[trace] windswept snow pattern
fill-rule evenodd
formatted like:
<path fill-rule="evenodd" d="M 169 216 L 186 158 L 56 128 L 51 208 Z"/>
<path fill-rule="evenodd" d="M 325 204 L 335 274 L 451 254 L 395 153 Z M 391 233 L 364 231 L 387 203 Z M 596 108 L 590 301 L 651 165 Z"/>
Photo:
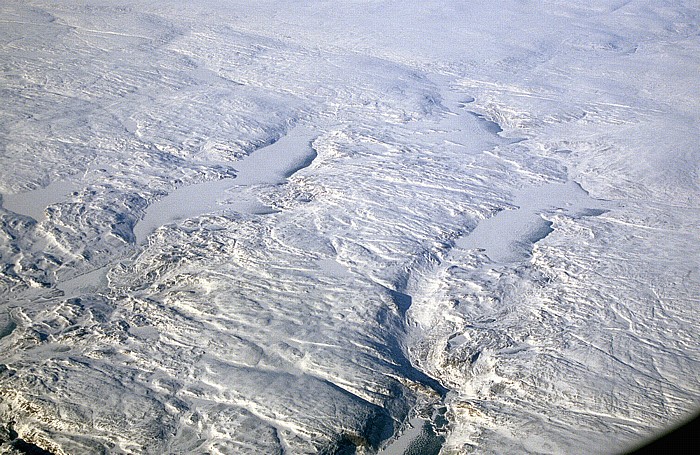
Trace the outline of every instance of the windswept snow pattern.
<path fill-rule="evenodd" d="M 6 0 L 0 4 L 0 195 L 0 453 L 121 453 L 300 454 L 617 453 L 700 409 L 700 147 L 700 9 L 695 1 L 390 1 L 89 1 Z"/>

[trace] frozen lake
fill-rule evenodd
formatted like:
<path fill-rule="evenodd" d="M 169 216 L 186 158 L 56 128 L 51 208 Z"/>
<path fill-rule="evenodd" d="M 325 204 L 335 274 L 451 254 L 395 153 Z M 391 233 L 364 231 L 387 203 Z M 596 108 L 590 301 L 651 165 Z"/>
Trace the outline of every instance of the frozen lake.
<path fill-rule="evenodd" d="M 317 133 L 307 127 L 294 127 L 289 133 L 270 145 L 255 151 L 234 165 L 237 173 L 235 178 L 229 178 L 185 186 L 177 189 L 149 206 L 143 218 L 134 226 L 134 232 L 137 243 L 141 243 L 157 228 L 168 223 L 204 214 L 229 210 L 247 213 L 269 213 L 272 209 L 260 203 L 253 194 L 245 192 L 247 188 L 259 185 L 273 185 L 282 183 L 295 172 L 311 164 L 317 153 L 310 146 Z"/>
<path fill-rule="evenodd" d="M 29 216 L 38 221 L 42 221 L 46 219 L 45 211 L 47 207 L 53 204 L 64 201 L 70 193 L 79 189 L 79 185 L 71 180 L 53 182 L 46 187 L 21 193 L 3 195 L 2 206 L 6 209 L 19 214 Z"/>
<path fill-rule="evenodd" d="M 465 249 L 482 249 L 491 260 L 497 263 L 508 263 L 526 259 L 529 255 L 533 244 L 547 236 L 552 230 L 551 223 L 540 215 L 546 213 L 563 212 L 570 216 L 598 215 L 613 206 L 610 202 L 593 199 L 574 180 L 563 183 L 551 183 L 539 186 L 527 187 L 516 193 L 514 202 L 518 208 L 511 210 L 503 210 L 491 217 L 481 221 L 473 231 L 457 240 L 456 245 Z"/>

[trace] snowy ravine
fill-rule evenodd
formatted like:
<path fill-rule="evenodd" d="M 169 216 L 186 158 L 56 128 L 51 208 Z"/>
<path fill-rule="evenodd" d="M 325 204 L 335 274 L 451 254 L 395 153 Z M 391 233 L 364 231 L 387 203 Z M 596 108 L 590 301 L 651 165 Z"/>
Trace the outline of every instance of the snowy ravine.
<path fill-rule="evenodd" d="M 41 450 L 56 454 L 128 453 L 297 454 L 618 453 L 700 410 L 700 9 L 695 1 L 451 0 L 402 1 L 89 1 L 8 0 L 0 3 L 0 203 L 0 454 Z"/>

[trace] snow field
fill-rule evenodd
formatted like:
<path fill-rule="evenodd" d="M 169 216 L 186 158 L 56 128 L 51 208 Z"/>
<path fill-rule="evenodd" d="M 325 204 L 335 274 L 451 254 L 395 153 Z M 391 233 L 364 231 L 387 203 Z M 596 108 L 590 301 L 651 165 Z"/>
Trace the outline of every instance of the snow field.
<path fill-rule="evenodd" d="M 4 108 L 0 130 L 0 259 L 0 428 L 53 453 L 344 453 L 406 452 L 425 443 L 419 435 L 394 439 L 422 422 L 437 429 L 443 453 L 550 453 L 613 452 L 627 447 L 697 408 L 698 248 L 697 52 L 698 10 L 691 2 L 547 2 L 541 9 L 522 2 L 292 2 L 127 2 L 51 3 L 39 1 L 2 4 L 1 52 Z M 314 156 L 289 167 L 280 158 Z M 272 151 L 275 158 L 245 169 Z"/>

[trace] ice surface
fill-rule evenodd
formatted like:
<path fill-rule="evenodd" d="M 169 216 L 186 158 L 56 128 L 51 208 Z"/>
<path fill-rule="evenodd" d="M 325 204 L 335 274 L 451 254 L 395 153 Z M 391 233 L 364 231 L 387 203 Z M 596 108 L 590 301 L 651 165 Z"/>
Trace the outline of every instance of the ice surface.
<path fill-rule="evenodd" d="M 455 243 L 460 248 L 482 250 L 492 260 L 498 263 L 508 263 L 528 259 L 533 244 L 545 238 L 552 230 L 552 223 L 541 216 L 546 213 L 564 213 L 570 216 L 593 215 L 600 215 L 613 205 L 604 201 L 597 201 L 591 198 L 575 182 L 569 181 L 565 183 L 551 183 L 540 186 L 525 188 L 515 193 L 514 202 L 517 206 L 514 210 L 503 210 L 491 218 L 482 221 L 468 234 L 457 239 Z"/>
<path fill-rule="evenodd" d="M 271 210 L 243 191 L 245 186 L 279 184 L 298 170 L 311 164 L 316 155 L 310 145 L 314 137 L 313 132 L 303 127 L 297 127 L 277 141 L 236 163 L 236 177 L 186 186 L 175 190 L 163 198 L 149 205 L 143 219 L 134 226 L 134 234 L 137 242 L 141 243 L 155 228 L 167 223 L 209 213 L 231 210 L 247 213 L 265 213 Z"/>
<path fill-rule="evenodd" d="M 46 219 L 45 211 L 47 207 L 55 203 L 61 202 L 65 201 L 70 193 L 78 189 L 78 185 L 70 181 L 58 181 L 52 183 L 45 187 L 30 191 L 14 194 L 7 194 L 3 196 L 2 203 L 3 207 L 18 214 L 29 216 L 38 221 L 42 221 Z"/>
<path fill-rule="evenodd" d="M 700 288 L 699 130 L 700 12 L 694 2 L 550 0 L 536 4 L 520 1 L 260 1 L 142 2 L 11 0 L 0 3 L 0 194 L 0 453 L 24 443 L 55 453 L 447 453 L 612 453 L 625 449 L 700 407 L 697 292 Z"/>
<path fill-rule="evenodd" d="M 378 454 L 383 455 L 424 454 L 429 455 L 434 455 L 438 454 L 444 441 L 434 433 L 430 426 L 429 421 L 418 417 L 411 419 L 407 427 L 401 435 L 397 438 L 388 446 L 379 451 Z"/>
<path fill-rule="evenodd" d="M 97 269 L 64 281 L 57 283 L 56 287 L 63 292 L 65 298 L 75 298 L 88 293 L 97 292 L 106 287 L 108 283 L 106 277 L 108 270 L 108 266 L 104 266 Z"/>

